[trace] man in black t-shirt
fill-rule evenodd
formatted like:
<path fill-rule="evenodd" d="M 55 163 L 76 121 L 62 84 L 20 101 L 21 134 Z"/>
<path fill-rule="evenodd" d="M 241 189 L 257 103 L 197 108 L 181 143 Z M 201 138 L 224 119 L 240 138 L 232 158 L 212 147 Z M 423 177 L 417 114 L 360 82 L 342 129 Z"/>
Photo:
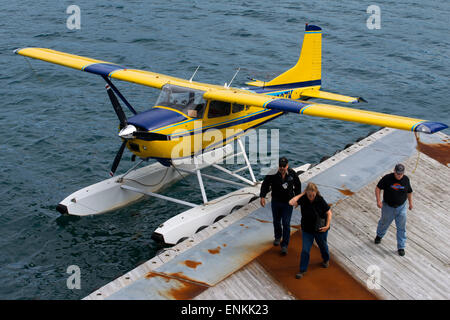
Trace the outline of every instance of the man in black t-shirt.
<path fill-rule="evenodd" d="M 394 172 L 386 175 L 379 181 L 375 189 L 375 193 L 378 207 L 382 209 L 382 214 L 377 226 L 377 234 L 374 243 L 379 244 L 393 220 L 395 220 L 397 231 L 397 245 L 399 256 L 405 256 L 406 234 L 406 227 L 407 199 L 409 204 L 409 210 L 413 209 L 412 200 L 412 190 L 409 179 L 406 175 L 404 175 L 405 168 L 403 164 L 397 164 L 394 169 Z M 383 202 L 380 197 L 381 190 L 383 190 Z"/>
<path fill-rule="evenodd" d="M 290 224 L 293 207 L 289 204 L 289 200 L 293 197 L 301 193 L 301 183 L 295 171 L 289 168 L 288 161 L 285 157 L 279 158 L 279 167 L 276 174 L 266 176 L 262 184 L 260 194 L 260 203 L 263 208 L 265 205 L 265 197 L 271 188 L 272 191 L 272 198 L 271 205 L 274 229 L 274 245 L 276 246 L 281 243 L 281 254 L 286 256 L 290 237 Z"/>

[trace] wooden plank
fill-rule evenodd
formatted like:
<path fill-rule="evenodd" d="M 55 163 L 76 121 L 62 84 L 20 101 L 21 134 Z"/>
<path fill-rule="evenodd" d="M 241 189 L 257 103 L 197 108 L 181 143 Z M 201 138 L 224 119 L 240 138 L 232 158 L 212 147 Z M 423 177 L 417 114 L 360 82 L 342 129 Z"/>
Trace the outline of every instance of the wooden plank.
<path fill-rule="evenodd" d="M 257 261 L 253 261 L 237 272 L 236 272 L 213 287 L 209 288 L 198 296 L 193 299 L 195 300 L 294 300 L 295 298 L 291 295 L 273 279 Z"/>
<path fill-rule="evenodd" d="M 416 153 L 400 155 L 404 150 L 396 153 L 405 158 L 405 164 L 414 189 L 414 209 L 408 213 L 407 232 L 407 253 L 405 257 L 398 256 L 396 247 L 395 223 L 393 223 L 380 245 L 375 245 L 373 241 L 381 211 L 376 205 L 374 191 L 378 179 L 370 183 L 351 196 L 337 201 L 332 207 L 333 213 L 332 228 L 329 233 L 329 243 L 332 259 L 336 260 L 364 286 L 369 278 L 368 267 L 379 266 L 381 273 L 380 290 L 370 290 L 384 299 L 450 299 L 450 253 L 449 240 L 450 217 L 447 213 L 446 205 L 449 199 L 450 169 L 445 166 L 423 154 Z M 194 299 L 247 299 L 294 299 L 257 261 L 252 261 L 242 268 L 200 294 Z M 158 266 L 173 259 L 179 253 L 189 250 L 221 229 L 227 227 L 261 207 L 258 200 L 228 216 L 212 227 L 207 228 L 172 249 L 168 257 L 164 253 L 158 257 Z M 384 144 L 376 141 L 391 133 L 393 129 L 383 129 L 300 175 L 302 183 L 320 174 L 375 142 L 381 149 Z M 153 269 L 153 265 L 147 263 L 137 268 L 101 289 L 102 298 L 127 285 L 147 270 Z M 85 299 L 96 299 L 99 290 L 90 295 Z M 441 140 L 448 139 L 446 135 L 440 135 Z M 290 253 L 301 248 L 290 249 Z"/>
<path fill-rule="evenodd" d="M 377 225 L 381 212 L 376 206 L 374 192 L 377 181 L 371 183 L 350 197 L 338 203 L 332 208 L 334 213 L 333 226 L 329 234 L 329 246 L 336 259 L 363 281 L 368 279 L 367 267 L 371 265 L 377 265 L 382 271 L 380 295 L 386 299 L 450 299 L 449 249 L 447 245 L 450 241 L 448 232 L 442 232 L 449 229 L 449 218 L 444 204 L 449 200 L 450 178 L 450 170 L 441 164 L 421 153 L 419 160 L 415 154 L 404 162 L 413 186 L 413 211 L 408 211 L 407 232 L 407 253 L 405 257 L 399 257 L 396 252 L 395 222 L 394 221 L 380 245 L 375 245 L 373 241 Z"/>

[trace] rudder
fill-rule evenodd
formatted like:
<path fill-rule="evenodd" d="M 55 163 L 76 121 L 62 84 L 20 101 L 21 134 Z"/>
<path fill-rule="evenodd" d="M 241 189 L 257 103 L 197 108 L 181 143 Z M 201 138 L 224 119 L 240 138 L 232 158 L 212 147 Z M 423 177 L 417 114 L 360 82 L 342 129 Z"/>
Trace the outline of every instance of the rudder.
<path fill-rule="evenodd" d="M 305 32 L 300 57 L 295 66 L 265 84 L 265 86 L 281 86 L 285 85 L 292 88 L 301 87 L 312 86 L 320 88 L 321 82 L 321 61 L 322 29 L 316 25 L 305 25 Z"/>

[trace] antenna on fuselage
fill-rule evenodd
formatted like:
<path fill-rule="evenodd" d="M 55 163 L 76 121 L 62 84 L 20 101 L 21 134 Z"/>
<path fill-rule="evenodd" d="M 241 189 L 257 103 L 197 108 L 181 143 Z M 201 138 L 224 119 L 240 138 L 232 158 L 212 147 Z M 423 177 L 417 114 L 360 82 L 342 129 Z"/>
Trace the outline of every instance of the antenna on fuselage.
<path fill-rule="evenodd" d="M 196 69 L 194 73 L 189 80 L 189 82 L 193 82 L 192 81 L 200 66 L 200 64 Z"/>
<path fill-rule="evenodd" d="M 239 72 L 240 71 L 240 67 L 239 67 L 228 85 L 226 82 L 224 85 L 225 88 L 229 88 L 231 85 L 236 76 Z"/>

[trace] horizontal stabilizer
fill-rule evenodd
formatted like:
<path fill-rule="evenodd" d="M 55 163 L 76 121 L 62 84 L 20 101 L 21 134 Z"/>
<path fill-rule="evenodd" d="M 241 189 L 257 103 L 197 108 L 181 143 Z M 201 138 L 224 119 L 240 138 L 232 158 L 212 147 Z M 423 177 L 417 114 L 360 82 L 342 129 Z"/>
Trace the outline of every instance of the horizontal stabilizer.
<path fill-rule="evenodd" d="M 260 80 L 252 79 L 251 80 L 253 81 L 247 82 L 246 81 L 246 85 L 248 85 L 258 87 L 263 87 L 265 86 L 265 82 Z"/>
<path fill-rule="evenodd" d="M 312 89 L 308 89 L 300 92 L 300 99 L 303 97 L 317 98 L 342 102 L 348 103 L 367 102 L 367 101 L 362 98 L 358 97 L 353 97 L 324 91 Z"/>

